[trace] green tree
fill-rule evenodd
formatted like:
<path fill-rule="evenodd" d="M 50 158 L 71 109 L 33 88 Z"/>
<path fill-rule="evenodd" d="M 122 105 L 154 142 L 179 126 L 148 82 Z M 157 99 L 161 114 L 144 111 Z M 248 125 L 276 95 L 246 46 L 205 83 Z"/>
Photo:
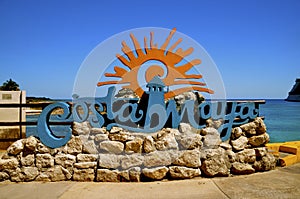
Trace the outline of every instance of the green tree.
<path fill-rule="evenodd" d="M 16 82 L 11 79 L 8 80 L 1 85 L 3 86 L 0 86 L 0 90 L 5 91 L 18 91 L 20 90 L 19 86 Z"/>

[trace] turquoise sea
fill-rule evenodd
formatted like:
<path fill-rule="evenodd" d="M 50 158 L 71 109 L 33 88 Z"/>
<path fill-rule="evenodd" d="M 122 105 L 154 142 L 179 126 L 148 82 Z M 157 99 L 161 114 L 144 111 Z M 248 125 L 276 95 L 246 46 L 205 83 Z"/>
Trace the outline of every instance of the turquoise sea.
<path fill-rule="evenodd" d="M 289 141 L 300 140 L 300 102 L 288 102 L 281 99 L 267 99 L 265 104 L 260 105 L 260 115 L 265 117 L 265 122 L 267 126 L 267 131 L 270 136 L 270 142 L 282 142 Z M 53 126 L 53 131 L 58 134 L 62 133 L 69 128 L 65 126 Z M 27 135 L 31 135 L 36 133 L 36 127 L 28 126 L 26 132 Z M 37 121 L 38 115 L 27 115 L 27 121 Z"/>
<path fill-rule="evenodd" d="M 282 142 L 289 141 L 300 140 L 300 102 L 288 102 L 281 99 L 268 99 L 264 105 L 260 105 L 260 115 L 265 117 L 265 122 L 267 127 L 267 131 L 270 136 L 270 142 Z"/>

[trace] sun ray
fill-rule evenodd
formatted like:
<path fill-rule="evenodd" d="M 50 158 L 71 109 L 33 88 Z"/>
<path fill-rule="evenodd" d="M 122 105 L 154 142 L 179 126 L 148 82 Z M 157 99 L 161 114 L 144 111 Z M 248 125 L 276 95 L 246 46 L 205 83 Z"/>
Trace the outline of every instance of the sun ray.
<path fill-rule="evenodd" d="M 106 73 L 105 76 L 108 77 L 120 77 L 120 78 L 128 72 L 128 71 L 123 68 L 116 66 L 114 68 L 115 73 L 114 74 L 112 73 Z"/>
<path fill-rule="evenodd" d="M 113 84 L 117 84 L 120 82 L 118 81 L 107 81 L 105 82 L 98 82 L 97 85 L 98 86 L 108 85 Z"/>
<path fill-rule="evenodd" d="M 213 93 L 213 91 L 204 87 L 206 84 L 197 80 L 202 79 L 202 74 L 185 74 L 195 66 L 201 64 L 201 59 L 195 59 L 186 63 L 179 65 L 186 57 L 193 53 L 194 49 L 191 47 L 185 50 L 179 48 L 174 52 L 175 48 L 182 42 L 182 38 L 180 38 L 173 44 L 170 43 L 177 29 L 173 28 L 159 49 L 158 44 L 154 44 L 154 33 L 150 32 L 149 45 L 147 37 L 144 37 L 144 45 L 143 49 L 136 37 L 132 34 L 129 34 L 134 47 L 133 51 L 124 40 L 122 43 L 122 47 L 121 49 L 124 55 L 117 54 L 116 57 L 124 66 L 122 67 L 118 66 L 114 66 L 114 73 L 105 73 L 105 77 L 122 78 L 118 81 L 110 81 L 100 82 L 96 85 L 100 86 L 112 84 L 121 84 L 123 88 L 130 88 L 140 97 L 143 95 L 144 91 L 139 84 L 138 76 L 140 67 L 147 61 L 155 60 L 161 62 L 166 68 L 165 72 L 160 65 L 151 65 L 145 72 L 145 79 L 147 83 L 155 76 L 161 77 L 166 86 L 179 85 L 190 85 L 182 88 L 173 90 L 165 93 L 165 97 L 170 98 L 185 91 L 195 91 Z M 124 67 L 129 67 L 127 71 Z M 167 49 L 170 44 L 171 46 L 167 51 Z"/>
<path fill-rule="evenodd" d="M 154 33 L 152 32 L 150 32 L 150 48 L 153 49 L 154 47 L 153 41 Z"/>
<path fill-rule="evenodd" d="M 199 75 L 194 74 L 190 75 L 184 75 L 184 78 L 187 79 L 201 79 L 202 77 L 202 75 Z M 179 78 L 178 77 L 178 79 L 179 79 Z"/>
<path fill-rule="evenodd" d="M 201 60 L 199 59 L 195 59 L 181 66 L 178 66 L 177 69 L 181 74 L 184 74 L 192 68 L 197 65 L 201 64 Z"/>
<path fill-rule="evenodd" d="M 130 34 L 130 36 L 133 42 L 136 52 L 138 57 L 142 56 L 144 53 L 142 51 L 139 43 L 133 34 Z"/>
<path fill-rule="evenodd" d="M 145 52 L 147 55 L 148 50 L 147 37 L 144 37 L 144 44 Z"/>
<path fill-rule="evenodd" d="M 171 52 L 182 42 L 182 38 L 180 38 L 169 48 L 168 53 L 170 51 Z"/>
<path fill-rule="evenodd" d="M 130 62 L 124 57 L 119 54 L 116 55 L 116 56 L 123 64 L 131 69 L 130 64 Z"/>
<path fill-rule="evenodd" d="M 166 48 L 168 45 L 176 30 L 176 28 L 174 28 L 169 34 L 169 35 L 164 43 L 161 47 L 160 49 L 162 50 L 166 50 Z"/>

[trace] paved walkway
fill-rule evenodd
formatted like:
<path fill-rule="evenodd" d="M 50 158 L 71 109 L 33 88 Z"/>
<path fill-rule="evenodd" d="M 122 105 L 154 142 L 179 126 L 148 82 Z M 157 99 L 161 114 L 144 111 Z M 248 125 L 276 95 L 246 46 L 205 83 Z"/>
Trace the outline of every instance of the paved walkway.
<path fill-rule="evenodd" d="M 7 182 L 0 182 L 0 198 L 3 199 L 7 198 L 11 199 L 20 198 L 24 199 L 29 198 L 33 199 L 38 198 L 57 198 L 61 199 L 82 198 L 163 198 L 190 198 L 210 198 L 269 198 L 273 199 L 280 198 L 300 198 L 300 163 L 290 166 L 263 173 L 258 173 L 250 175 L 221 178 L 197 178 L 189 180 L 139 183 L 106 183 L 84 182 L 54 182 L 50 183 L 40 182 L 15 183 Z"/>

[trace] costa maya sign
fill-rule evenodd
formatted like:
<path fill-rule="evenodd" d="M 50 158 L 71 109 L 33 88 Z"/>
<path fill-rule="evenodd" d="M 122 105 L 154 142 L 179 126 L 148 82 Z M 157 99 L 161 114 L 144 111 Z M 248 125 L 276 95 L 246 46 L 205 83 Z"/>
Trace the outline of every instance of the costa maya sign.
<path fill-rule="evenodd" d="M 55 116 L 54 120 L 81 122 L 88 121 L 92 127 L 105 127 L 109 130 L 113 127 L 120 127 L 132 132 L 153 133 L 165 127 L 177 128 L 181 122 L 189 123 L 196 129 L 205 128 L 207 119 L 221 121 L 218 130 L 223 141 L 229 139 L 232 127 L 246 123 L 258 116 L 260 109 L 252 102 L 239 103 L 226 101 L 225 89 L 218 69 L 208 54 L 199 44 L 189 37 L 176 31 L 162 28 L 142 28 L 128 31 L 116 35 L 99 44 L 86 58 L 79 69 L 73 88 L 73 100 L 71 104 L 62 102 L 55 103 L 48 106 L 43 110 L 38 120 L 37 135 L 42 143 L 53 149 L 64 145 L 70 140 L 72 133 L 71 129 L 62 136 L 57 136 L 50 126 L 49 121 L 53 118 L 52 114 L 55 109 L 59 108 L 63 109 L 63 114 Z M 175 98 L 187 92 L 201 93 L 206 100 L 186 99 L 179 105 Z M 133 93 L 134 97 L 120 96 L 120 90 Z"/>

